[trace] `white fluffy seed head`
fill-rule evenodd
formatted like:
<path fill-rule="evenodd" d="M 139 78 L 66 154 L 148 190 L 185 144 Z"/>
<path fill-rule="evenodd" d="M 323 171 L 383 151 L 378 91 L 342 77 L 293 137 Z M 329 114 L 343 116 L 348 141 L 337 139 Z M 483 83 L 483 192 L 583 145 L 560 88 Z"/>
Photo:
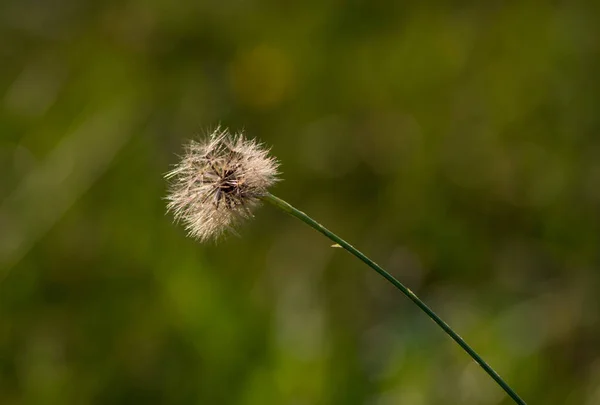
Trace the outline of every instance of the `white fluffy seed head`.
<path fill-rule="evenodd" d="M 206 139 L 201 141 L 191 141 L 186 145 L 185 152 L 180 162 L 165 177 L 170 181 L 167 210 L 173 213 L 176 220 L 183 222 L 190 236 L 203 241 L 220 236 L 225 230 L 230 229 L 239 221 L 252 216 L 251 210 L 259 203 L 260 197 L 266 194 L 268 188 L 278 180 L 278 162 L 268 155 L 268 150 L 254 140 L 248 139 L 241 133 L 233 135 L 226 129 L 222 130 L 218 128 Z"/>

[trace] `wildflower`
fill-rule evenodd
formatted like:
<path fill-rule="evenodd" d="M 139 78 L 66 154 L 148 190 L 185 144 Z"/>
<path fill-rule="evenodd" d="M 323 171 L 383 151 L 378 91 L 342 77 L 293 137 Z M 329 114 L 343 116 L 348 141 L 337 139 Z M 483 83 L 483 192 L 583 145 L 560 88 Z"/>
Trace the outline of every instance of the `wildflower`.
<path fill-rule="evenodd" d="M 252 216 L 252 208 L 258 205 L 260 198 L 267 193 L 267 189 L 277 181 L 278 169 L 278 162 L 268 155 L 268 150 L 254 140 L 248 139 L 241 133 L 233 135 L 226 129 L 222 130 L 218 128 L 204 141 L 190 141 L 186 146 L 185 152 L 179 164 L 165 176 L 170 182 L 170 189 L 167 198 L 169 211 L 173 212 L 175 219 L 183 222 L 190 236 L 203 241 L 220 236 L 225 230 L 230 229 L 241 220 Z"/>
<path fill-rule="evenodd" d="M 248 140 L 241 133 L 233 136 L 226 130 L 220 131 L 218 129 L 204 142 L 193 141 L 188 144 L 182 160 L 166 177 L 171 180 L 171 188 L 168 197 L 168 210 L 174 212 L 175 218 L 184 222 L 190 235 L 201 240 L 205 240 L 219 235 L 239 220 L 251 216 L 251 208 L 262 200 L 300 220 L 335 243 L 332 247 L 339 247 L 349 252 L 383 277 L 414 303 L 466 352 L 518 405 L 527 405 L 518 395 L 463 339 L 413 292 L 389 273 L 353 246 L 303 212 L 281 199 L 269 193 L 267 189 L 277 181 L 278 169 L 278 162 L 268 155 L 268 150 L 253 140 Z"/>

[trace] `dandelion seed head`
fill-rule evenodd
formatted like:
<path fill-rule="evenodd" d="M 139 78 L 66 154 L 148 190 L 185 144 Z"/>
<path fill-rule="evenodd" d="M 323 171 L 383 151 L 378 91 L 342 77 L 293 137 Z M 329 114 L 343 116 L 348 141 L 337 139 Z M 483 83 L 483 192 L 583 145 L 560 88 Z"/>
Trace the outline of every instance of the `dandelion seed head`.
<path fill-rule="evenodd" d="M 218 237 L 242 220 L 252 216 L 252 210 L 260 201 L 260 197 L 266 194 L 268 188 L 278 180 L 278 162 L 268 154 L 268 149 L 254 140 L 246 138 L 243 133 L 232 134 L 226 129 L 217 128 L 209 137 L 201 141 L 192 140 L 185 147 L 185 151 L 180 162 L 164 176 L 170 181 L 167 210 L 173 213 L 176 220 L 183 222 L 190 236 L 203 241 Z"/>

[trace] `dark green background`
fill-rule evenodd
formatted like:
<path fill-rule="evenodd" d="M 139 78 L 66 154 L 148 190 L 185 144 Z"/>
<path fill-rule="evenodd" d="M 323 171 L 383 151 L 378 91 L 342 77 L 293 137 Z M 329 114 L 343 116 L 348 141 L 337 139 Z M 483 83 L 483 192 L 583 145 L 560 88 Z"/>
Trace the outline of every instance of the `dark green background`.
<path fill-rule="evenodd" d="M 439 329 L 378 275 L 299 222 L 267 206 L 256 211 L 256 218 L 219 244 L 197 244 L 164 213 L 165 173 L 175 163 L 183 141 L 221 124 L 264 141 L 281 161 L 284 180 L 272 191 L 307 212 L 369 254 L 429 303 L 531 404 L 600 405 L 599 243 L 600 239 L 600 7 L 591 1 L 446 2 L 436 1 L 147 1 L 5 0 L 0 3 L 0 405 L 51 404 L 367 404 L 510 404 L 500 389 Z"/>

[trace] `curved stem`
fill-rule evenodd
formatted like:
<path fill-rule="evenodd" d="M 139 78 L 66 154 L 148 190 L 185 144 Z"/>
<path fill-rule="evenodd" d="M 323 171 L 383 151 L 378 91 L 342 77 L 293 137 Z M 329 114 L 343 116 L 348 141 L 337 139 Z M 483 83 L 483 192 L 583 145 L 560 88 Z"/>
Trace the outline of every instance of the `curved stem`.
<path fill-rule="evenodd" d="M 519 405 L 527 405 L 517 394 L 475 351 L 446 323 L 431 309 L 408 288 L 386 271 L 362 253 L 347 242 L 314 220 L 303 212 L 297 209 L 285 201 L 271 194 L 268 193 L 261 198 L 287 213 L 299 219 L 316 230 L 323 234 L 362 261 L 386 279 L 412 301 L 452 338 L 471 358 L 477 362 L 496 383 Z"/>

